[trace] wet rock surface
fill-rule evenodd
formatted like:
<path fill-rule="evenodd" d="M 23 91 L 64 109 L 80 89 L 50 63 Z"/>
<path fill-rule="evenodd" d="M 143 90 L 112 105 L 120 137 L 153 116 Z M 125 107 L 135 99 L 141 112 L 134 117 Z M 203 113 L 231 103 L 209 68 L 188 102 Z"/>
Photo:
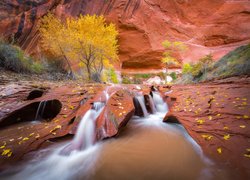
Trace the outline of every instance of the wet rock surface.
<path fill-rule="evenodd" d="M 177 119 L 185 128 L 194 140 L 200 145 L 207 156 L 221 167 L 230 169 L 232 179 L 248 179 L 250 176 L 250 151 L 249 147 L 250 141 L 250 96 L 249 92 L 250 86 L 250 78 L 233 78 L 235 77 L 197 85 L 188 85 L 172 86 L 172 92 L 165 95 L 168 101 L 172 101 L 173 105 L 164 119 L 165 122 L 176 122 Z M 160 88 L 162 92 L 167 91 L 163 88 Z"/>
<path fill-rule="evenodd" d="M 0 169 L 20 159 L 26 153 L 36 149 L 48 140 L 63 137 L 69 134 L 74 134 L 76 128 L 85 112 L 90 108 L 91 103 L 97 99 L 105 87 L 102 85 L 93 85 L 95 84 L 84 85 L 75 83 L 51 83 L 47 82 L 41 83 L 23 82 L 19 84 L 10 84 L 6 80 L 6 84 L 2 85 L 0 93 L 1 97 L 0 106 L 0 124 L 3 123 L 1 126 L 0 137 L 0 148 L 1 152 L 0 157 Z M 27 100 L 27 96 L 36 88 L 43 88 L 46 92 L 42 96 L 31 100 Z M 35 118 L 40 102 L 47 102 L 46 108 L 40 107 L 40 115 L 41 117 L 38 122 Z M 50 118 L 46 115 L 51 115 L 54 107 L 58 112 Z M 60 109 L 57 108 L 57 103 L 54 103 L 54 99 L 60 103 Z"/>
<path fill-rule="evenodd" d="M 77 129 L 82 118 L 89 109 L 93 108 L 95 102 L 100 102 L 105 104 L 104 109 L 96 121 L 96 140 L 100 140 L 117 135 L 122 128 L 124 127 L 134 114 L 135 109 L 133 103 L 134 91 L 140 91 L 149 92 L 149 88 L 145 85 L 142 90 L 140 86 L 128 85 L 127 87 L 106 85 L 100 84 L 85 84 L 74 82 L 45 82 L 41 83 L 29 81 L 12 82 L 6 79 L 5 83 L 0 86 L 0 94 L 1 98 L 0 105 L 0 170 L 7 168 L 17 161 L 22 160 L 22 157 L 29 152 L 55 143 L 76 133 Z"/>
<path fill-rule="evenodd" d="M 129 85 L 123 86 L 114 86 L 98 84 L 85 84 L 74 82 L 64 82 L 54 83 L 50 82 L 36 83 L 25 81 L 18 83 L 11 83 L 6 80 L 5 84 L 0 86 L 0 93 L 1 97 L 0 106 L 0 122 L 20 111 L 18 114 L 23 115 L 21 110 L 30 105 L 51 100 L 56 100 L 61 103 L 61 110 L 55 117 L 49 118 L 42 118 L 38 121 L 24 121 L 16 121 L 1 127 L 0 134 L 0 170 L 10 167 L 16 162 L 22 160 L 22 157 L 29 152 L 61 141 L 59 139 L 70 138 L 75 134 L 81 120 L 85 113 L 92 108 L 95 102 L 100 102 L 105 103 L 104 108 L 96 120 L 96 127 L 95 132 L 97 141 L 112 137 L 118 134 L 136 112 L 136 107 L 133 101 L 134 97 L 140 95 L 145 102 L 145 106 L 148 112 L 153 112 L 152 104 L 150 104 L 150 97 L 152 97 L 152 87 L 148 86 Z M 246 180 L 249 176 L 249 148 L 250 134 L 249 123 L 250 111 L 249 102 L 250 96 L 249 92 L 250 86 L 250 81 L 249 77 L 239 78 L 234 77 L 206 83 L 194 85 L 186 85 L 158 86 L 159 91 L 164 100 L 168 103 L 170 110 L 166 115 L 164 119 L 165 123 L 178 123 L 182 124 L 191 136 L 201 147 L 206 156 L 222 169 L 230 169 L 232 179 L 237 178 Z M 43 90 L 42 96 L 29 100 L 27 98 L 33 90 Z M 107 92 L 109 98 L 107 98 L 103 92 Z M 44 111 L 51 111 L 51 107 Z M 143 116 L 143 112 L 140 112 L 139 116 Z M 15 114 L 14 119 L 18 118 Z"/>
<path fill-rule="evenodd" d="M 98 118 L 96 123 L 97 129 L 96 136 L 97 140 L 103 139 L 106 138 L 111 137 L 117 134 L 121 128 L 122 127 L 124 127 L 134 114 L 135 110 L 135 108 L 133 104 L 133 95 L 127 90 L 119 90 L 112 95 L 108 101 L 103 112 L 102 112 Z"/>

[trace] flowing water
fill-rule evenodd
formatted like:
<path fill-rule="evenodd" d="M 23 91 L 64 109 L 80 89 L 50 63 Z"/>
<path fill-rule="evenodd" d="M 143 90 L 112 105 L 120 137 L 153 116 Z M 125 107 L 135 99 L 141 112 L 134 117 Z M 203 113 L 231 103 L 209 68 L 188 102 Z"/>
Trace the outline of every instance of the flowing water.
<path fill-rule="evenodd" d="M 36 114 L 35 119 L 35 121 L 42 119 L 43 115 L 46 105 L 47 101 L 41 101 L 39 104 Z"/>
<path fill-rule="evenodd" d="M 159 93 L 154 91 L 152 91 L 154 104 L 155 104 L 157 111 L 160 112 L 164 113 L 164 112 L 168 111 L 168 109 L 167 105 L 163 100 Z"/>
<path fill-rule="evenodd" d="M 148 114 L 145 104 L 144 96 L 142 95 L 137 96 L 135 97 L 138 101 L 143 113 L 143 115 L 145 118 Z"/>
<path fill-rule="evenodd" d="M 100 102 L 95 102 L 93 105 L 93 109 L 88 110 L 85 114 L 81 120 L 75 135 L 73 140 L 72 145 L 74 146 L 74 150 L 79 150 L 86 149 L 94 145 L 95 139 L 94 132 L 95 134 L 95 121 L 101 112 L 104 106 L 104 103 Z"/>
<path fill-rule="evenodd" d="M 163 123 L 162 120 L 168 108 L 158 93 L 153 93 L 153 100 L 155 103 L 157 112 L 144 117 L 133 117 L 119 135 L 115 138 L 111 138 L 101 142 L 94 144 L 88 131 L 83 129 L 87 127 L 92 129 L 92 126 L 86 125 L 87 121 L 93 120 L 103 108 L 100 104 L 96 104 L 95 108 L 88 111 L 83 118 L 79 127 L 82 131 L 74 137 L 73 142 L 91 141 L 85 143 L 87 147 L 82 151 L 76 151 L 68 156 L 62 155 L 60 152 L 68 145 L 68 141 L 36 152 L 34 159 L 15 171 L 6 172 L 2 175 L 5 179 L 32 180 L 49 180 L 60 179 L 64 180 L 79 179 L 117 179 L 121 180 L 130 179 L 207 179 L 212 179 L 211 162 L 205 157 L 204 157 L 200 148 L 196 143 L 187 133 L 181 125 Z M 94 115 L 91 113 L 95 111 Z"/>

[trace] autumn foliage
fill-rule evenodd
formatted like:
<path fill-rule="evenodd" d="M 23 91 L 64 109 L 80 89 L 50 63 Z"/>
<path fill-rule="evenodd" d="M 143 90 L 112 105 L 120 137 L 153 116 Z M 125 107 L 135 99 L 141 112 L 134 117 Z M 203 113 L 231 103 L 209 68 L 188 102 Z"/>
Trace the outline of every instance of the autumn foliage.
<path fill-rule="evenodd" d="M 162 63 L 166 65 L 166 69 L 167 68 L 171 66 L 177 66 L 181 64 L 179 62 L 174 55 L 175 53 L 179 53 L 187 50 L 187 48 L 182 42 L 176 41 L 173 42 L 166 40 L 162 43 L 162 45 L 164 48 L 163 58 L 161 60 Z"/>
<path fill-rule="evenodd" d="M 56 55 L 64 58 L 67 63 L 69 69 L 72 73 L 72 64 L 78 64 L 82 68 L 86 75 L 89 80 L 97 76 L 101 76 L 103 69 L 112 67 L 112 66 L 118 58 L 117 54 L 118 52 L 117 37 L 118 33 L 113 23 L 107 24 L 103 16 L 90 15 L 82 16 L 75 18 L 67 18 L 64 22 L 53 15 L 49 14 L 42 19 L 40 28 L 40 32 L 42 37 L 42 44 L 43 48 L 52 52 Z"/>

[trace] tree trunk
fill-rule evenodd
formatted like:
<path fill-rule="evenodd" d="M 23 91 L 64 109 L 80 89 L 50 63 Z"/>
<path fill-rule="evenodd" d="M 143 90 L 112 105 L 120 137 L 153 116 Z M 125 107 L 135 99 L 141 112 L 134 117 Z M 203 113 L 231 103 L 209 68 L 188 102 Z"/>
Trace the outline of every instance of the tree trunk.
<path fill-rule="evenodd" d="M 70 71 L 70 75 L 73 79 L 75 77 L 71 67 L 70 63 L 68 59 L 64 53 L 61 47 L 60 48 L 61 52 L 63 56 L 67 63 L 68 67 Z"/>
<path fill-rule="evenodd" d="M 87 65 L 86 68 L 87 68 L 88 76 L 88 80 L 91 81 L 91 70 L 89 65 Z"/>

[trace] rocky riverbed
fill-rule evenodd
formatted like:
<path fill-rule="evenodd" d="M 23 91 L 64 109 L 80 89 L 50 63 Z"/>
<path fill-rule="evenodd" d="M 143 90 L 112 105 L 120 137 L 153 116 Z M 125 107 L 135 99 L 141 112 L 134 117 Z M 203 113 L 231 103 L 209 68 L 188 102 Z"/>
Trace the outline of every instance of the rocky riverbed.
<path fill-rule="evenodd" d="M 102 102 L 106 104 L 100 115 L 96 120 L 95 137 L 95 141 L 99 141 L 106 138 L 113 137 L 120 133 L 124 128 L 133 115 L 141 116 L 145 113 L 143 109 L 137 107 L 135 98 L 138 94 L 144 98 L 145 105 L 147 113 L 155 111 L 149 101 L 154 89 L 150 86 L 136 85 L 84 84 L 80 82 L 73 81 L 67 82 L 48 82 L 30 81 L 24 80 L 15 82 L 4 79 L 0 86 L 0 148 L 1 152 L 0 161 L 1 170 L 7 169 L 12 167 L 14 163 L 21 161 L 25 154 L 56 142 L 58 139 L 67 137 L 76 133 L 77 128 L 81 119 L 87 111 L 93 107 L 94 102 Z M 224 169 L 229 169 L 232 179 L 238 178 L 247 179 L 250 175 L 249 123 L 250 113 L 249 101 L 250 77 L 236 78 L 232 78 L 194 85 L 185 85 L 161 86 L 157 87 L 160 93 L 170 109 L 164 118 L 164 122 L 169 123 L 181 123 L 190 135 L 201 147 L 205 155 L 220 167 Z"/>

